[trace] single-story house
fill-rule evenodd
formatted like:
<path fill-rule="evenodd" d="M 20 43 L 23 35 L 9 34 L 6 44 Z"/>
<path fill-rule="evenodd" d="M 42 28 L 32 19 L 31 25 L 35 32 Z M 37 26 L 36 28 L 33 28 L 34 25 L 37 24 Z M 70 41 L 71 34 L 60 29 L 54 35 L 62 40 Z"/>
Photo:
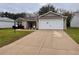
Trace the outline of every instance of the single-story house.
<path fill-rule="evenodd" d="M 73 15 L 72 19 L 71 20 L 70 26 L 73 27 L 79 27 L 79 12 L 75 12 Z"/>
<path fill-rule="evenodd" d="M 37 29 L 66 29 L 66 17 L 60 14 L 50 11 L 46 13 L 37 17 L 28 17 L 24 19 L 23 20 L 22 25 L 24 25 L 24 28 L 33 28 L 34 25 Z M 18 18 L 21 19 L 23 18 Z"/>
<path fill-rule="evenodd" d="M 12 27 L 14 24 L 14 20 L 9 18 L 4 17 L 0 17 L 0 28 L 12 28 Z"/>

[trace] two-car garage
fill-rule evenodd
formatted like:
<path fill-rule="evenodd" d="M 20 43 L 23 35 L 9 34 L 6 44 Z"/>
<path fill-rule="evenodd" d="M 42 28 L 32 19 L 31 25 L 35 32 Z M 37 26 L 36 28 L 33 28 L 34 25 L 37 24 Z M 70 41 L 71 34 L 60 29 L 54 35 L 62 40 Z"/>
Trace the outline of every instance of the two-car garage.
<path fill-rule="evenodd" d="M 49 12 L 45 14 L 41 16 L 40 16 L 38 24 L 39 23 L 38 25 L 40 26 L 37 28 L 42 29 L 64 29 L 65 27 L 64 28 L 65 24 L 63 17 L 57 14 L 50 12 Z"/>
<path fill-rule="evenodd" d="M 39 29 L 63 29 L 64 28 L 63 23 L 63 19 L 40 19 L 39 22 Z"/>

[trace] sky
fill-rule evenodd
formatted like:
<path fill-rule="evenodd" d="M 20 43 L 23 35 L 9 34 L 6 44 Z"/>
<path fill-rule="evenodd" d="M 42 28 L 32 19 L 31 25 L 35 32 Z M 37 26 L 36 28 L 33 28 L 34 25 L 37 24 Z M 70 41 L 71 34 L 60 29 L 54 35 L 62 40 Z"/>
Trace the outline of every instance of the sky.
<path fill-rule="evenodd" d="M 36 12 L 43 6 L 48 4 L 46 3 L 0 3 L 0 12 L 6 12 L 6 11 L 15 13 L 26 12 L 31 13 Z M 56 8 L 61 9 L 65 9 L 71 11 L 78 11 L 79 9 L 79 3 L 52 3 L 52 5 Z"/>

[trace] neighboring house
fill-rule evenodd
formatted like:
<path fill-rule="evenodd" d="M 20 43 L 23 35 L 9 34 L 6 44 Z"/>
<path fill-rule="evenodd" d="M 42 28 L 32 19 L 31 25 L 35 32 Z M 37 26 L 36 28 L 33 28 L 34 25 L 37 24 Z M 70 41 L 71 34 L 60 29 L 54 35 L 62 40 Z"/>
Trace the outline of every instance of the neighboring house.
<path fill-rule="evenodd" d="M 12 27 L 14 24 L 14 20 L 4 17 L 0 17 L 0 28 L 12 28 Z"/>
<path fill-rule="evenodd" d="M 72 19 L 71 20 L 70 26 L 73 27 L 79 27 L 79 12 L 75 12 L 73 15 Z"/>
<path fill-rule="evenodd" d="M 24 25 L 24 28 L 33 28 L 34 25 L 37 29 L 66 29 L 66 17 L 60 14 L 52 12 L 53 11 L 50 11 L 44 14 L 39 16 L 40 17 L 34 16 L 36 17 L 32 16 L 34 17 L 28 17 L 24 19 L 23 18 L 22 25 Z M 20 17 L 19 19 L 21 19 Z"/>

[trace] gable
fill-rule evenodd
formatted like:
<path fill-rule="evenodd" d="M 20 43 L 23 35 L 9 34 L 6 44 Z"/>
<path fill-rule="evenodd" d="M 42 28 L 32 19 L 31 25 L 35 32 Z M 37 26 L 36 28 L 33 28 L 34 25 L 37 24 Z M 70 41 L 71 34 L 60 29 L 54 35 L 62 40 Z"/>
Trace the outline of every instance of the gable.
<path fill-rule="evenodd" d="M 62 18 L 62 16 L 53 12 L 49 12 L 49 13 L 44 14 L 40 16 L 40 19 L 53 19 Z"/>

